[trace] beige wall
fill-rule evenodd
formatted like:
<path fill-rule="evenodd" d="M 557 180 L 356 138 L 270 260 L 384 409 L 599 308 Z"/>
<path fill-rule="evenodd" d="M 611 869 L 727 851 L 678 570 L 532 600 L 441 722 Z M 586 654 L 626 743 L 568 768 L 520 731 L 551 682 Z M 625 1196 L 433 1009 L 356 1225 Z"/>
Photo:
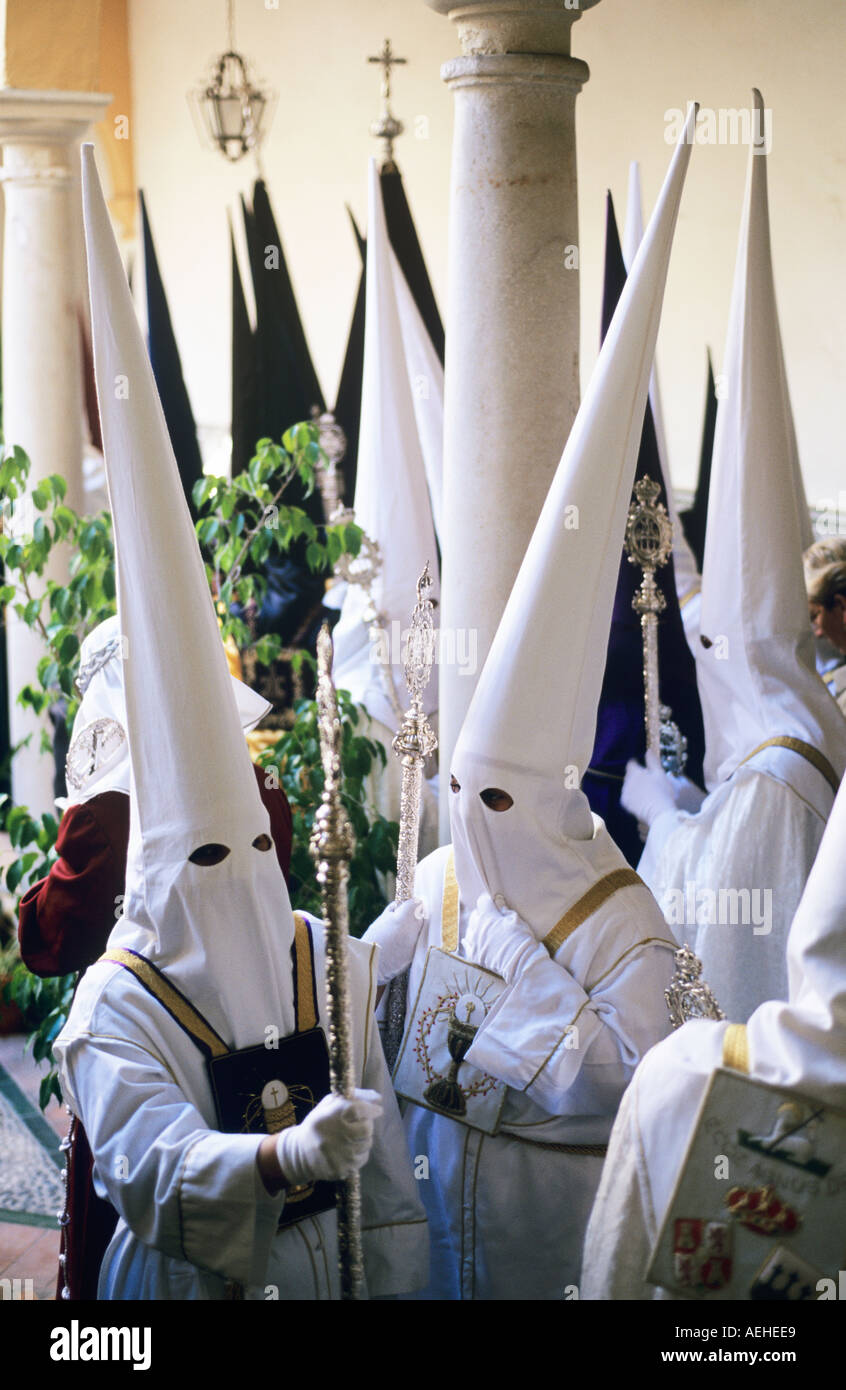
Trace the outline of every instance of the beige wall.
<path fill-rule="evenodd" d="M 596 358 L 605 188 L 610 185 L 623 223 L 629 159 L 640 158 L 647 215 L 670 154 L 664 138 L 664 112 L 696 97 L 705 107 L 741 107 L 756 84 L 774 113 L 770 181 L 773 241 L 785 350 L 809 501 L 839 490 L 846 419 L 844 186 L 846 173 L 841 67 L 846 45 L 846 4 L 835 0 L 712 0 L 603 0 L 573 30 L 573 52 L 589 62 L 593 74 L 578 102 L 581 229 L 583 383 Z M 276 10 L 260 0 L 236 0 L 236 41 L 280 95 L 263 159 L 306 327 L 327 398 L 333 400 L 358 276 L 357 254 L 345 219 L 344 202 L 364 221 L 366 159 L 376 148 L 367 128 L 378 110 L 378 72 L 364 62 L 388 34 L 409 65 L 395 72 L 395 109 L 408 126 L 397 153 L 442 312 L 446 303 L 446 248 L 452 100 L 439 78 L 440 62 L 458 53 L 453 26 L 418 0 L 281 0 Z M 229 406 L 229 266 L 225 210 L 256 176 L 251 158 L 233 166 L 199 146 L 184 96 L 224 46 L 224 0 L 129 0 L 136 171 L 145 190 L 195 412 L 203 426 L 226 430 Z M 694 482 L 703 400 L 705 344 L 709 342 L 720 370 L 747 155 L 742 147 L 701 146 L 694 150 L 672 262 L 658 352 L 674 479 L 682 489 Z"/>
<path fill-rule="evenodd" d="M 97 90 L 99 71 L 99 30 L 101 14 L 101 0 L 2 0 L 0 7 L 0 23 L 2 30 L 2 70 L 0 84 L 20 89 L 52 89 L 84 92 Z"/>

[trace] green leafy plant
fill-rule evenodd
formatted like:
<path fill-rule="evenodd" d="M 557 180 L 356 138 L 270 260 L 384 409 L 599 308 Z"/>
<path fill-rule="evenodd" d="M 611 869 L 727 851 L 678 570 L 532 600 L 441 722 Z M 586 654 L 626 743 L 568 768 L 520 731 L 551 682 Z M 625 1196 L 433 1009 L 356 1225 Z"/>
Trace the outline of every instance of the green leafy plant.
<path fill-rule="evenodd" d="M 3 525 L 0 531 L 0 554 L 6 581 L 0 588 L 0 608 L 11 606 L 21 621 L 40 634 L 46 650 L 37 667 L 38 686 L 28 684 L 18 693 L 18 702 L 40 715 L 59 700 L 66 701 L 65 717 L 70 727 L 80 702 L 74 684 L 81 641 L 85 634 L 115 611 L 115 579 L 111 519 L 105 512 L 93 517 L 82 517 L 65 504 L 66 482 L 59 474 L 42 479 L 29 495 L 26 490 L 31 461 L 17 445 L 0 464 L 0 496 L 3 500 Z M 69 578 L 66 585 L 44 575 L 55 546 L 65 545 L 69 554 Z M 52 752 L 47 733 L 42 734 L 42 752 Z"/>
<path fill-rule="evenodd" d="M 83 636 L 115 611 L 114 548 L 109 514 L 83 518 L 65 504 L 66 484 L 58 474 L 41 481 L 30 495 L 26 490 L 31 463 L 22 449 L 14 446 L 0 464 L 0 555 L 6 578 L 0 589 L 0 609 L 11 606 L 23 623 L 39 632 L 46 650 L 37 670 L 38 684 L 25 686 L 17 700 L 40 714 L 61 700 L 69 729 L 80 703 L 74 683 Z M 301 424 L 286 432 L 280 445 L 260 439 L 248 468 L 234 479 L 206 476 L 195 485 L 196 528 L 225 638 L 232 636 L 241 653 L 252 647 L 258 664 L 269 665 L 279 656 L 281 641 L 273 635 L 254 640 L 247 622 L 232 609 L 260 608 L 268 586 L 261 569 L 269 557 L 297 548 L 313 571 L 329 573 L 342 554 L 357 554 L 361 544 L 361 529 L 349 522 L 319 528 L 301 508 L 285 503 L 284 493 L 296 476 L 312 492 L 321 455 L 316 424 Z M 395 868 L 398 828 L 369 807 L 364 784 L 373 769 L 386 761 L 383 746 L 358 732 L 363 713 L 344 692 L 338 692 L 343 725 L 344 800 L 356 834 L 356 851 L 350 866 L 350 921 L 357 936 L 386 905 L 380 877 Z M 293 725 L 260 759 L 287 793 L 293 816 L 291 896 L 295 906 L 320 915 L 320 898 L 307 845 L 323 785 L 314 701 L 298 701 Z M 51 1047 L 70 1009 L 75 975 L 40 980 L 17 960 L 5 989 L 23 1012 L 33 1056 L 50 1067 L 41 1082 L 41 1108 L 60 1093 Z M 57 818 L 50 813 L 38 816 L 0 796 L 0 824 L 18 855 L 5 867 L 4 888 L 16 899 L 48 873 L 56 858 Z M 48 576 L 49 560 L 56 545 L 66 545 L 70 552 L 69 581 L 63 586 Z M 52 754 L 50 739 L 44 734 L 41 751 Z"/>
<path fill-rule="evenodd" d="M 316 483 L 316 469 L 322 457 L 316 424 L 299 424 L 286 431 L 281 447 L 269 439 L 261 439 L 247 470 L 230 480 L 209 475 L 197 481 L 192 494 L 199 517 L 196 527 L 212 592 L 217 596 L 224 638 L 231 636 L 241 652 L 254 648 L 257 662 L 269 666 L 279 655 L 282 641 L 275 635 L 267 635 L 254 642 L 248 624 L 233 612 L 235 606 L 260 608 L 268 589 L 262 567 L 271 556 L 286 553 L 296 545 L 314 573 L 329 573 L 343 554 L 358 555 L 363 533 L 353 522 L 318 527 L 302 508 L 284 503 L 284 494 L 296 476 L 301 479 L 309 496 Z"/>

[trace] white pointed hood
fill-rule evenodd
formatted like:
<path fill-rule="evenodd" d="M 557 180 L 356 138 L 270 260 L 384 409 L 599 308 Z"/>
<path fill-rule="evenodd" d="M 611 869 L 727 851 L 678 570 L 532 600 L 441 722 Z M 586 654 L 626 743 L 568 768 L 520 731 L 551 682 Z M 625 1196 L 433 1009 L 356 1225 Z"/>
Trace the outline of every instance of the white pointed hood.
<path fill-rule="evenodd" d="M 457 875 L 463 898 L 472 903 L 483 889 L 502 897 L 542 936 L 556 922 L 567 902 L 576 900 L 601 874 L 625 862 L 599 820 L 595 821 L 579 785 L 592 751 L 614 598 L 671 246 L 696 120 L 692 106 L 651 220 L 623 292 L 491 648 L 457 743 L 451 770 L 461 790 L 449 795 Z M 514 806 L 500 813 L 486 808 L 478 793 L 496 787 L 512 795 Z"/>
<path fill-rule="evenodd" d="M 830 763 L 839 779 L 846 764 L 846 724 L 816 671 L 801 558 L 809 530 L 785 370 L 774 289 L 768 213 L 766 155 L 763 148 L 751 148 L 723 371 L 729 388 L 718 406 L 705 547 L 697 672 L 706 733 L 705 777 L 709 790 L 720 784 L 764 741 L 775 736 L 793 736 L 813 745 Z M 754 93 L 757 108 L 764 107 L 759 92 Z"/>
<path fill-rule="evenodd" d="M 416 341 L 407 298 L 397 291 L 397 276 L 403 278 L 389 241 L 376 161 L 370 160 L 369 181 L 365 329 L 361 422 L 354 507 L 356 522 L 379 544 L 383 561 L 373 591 L 377 611 L 384 616 L 386 641 L 372 650 L 367 625 L 361 620 L 369 605 L 360 587 L 349 586 L 334 635 L 334 682 L 366 706 L 372 717 L 394 729 L 398 716 L 383 682 L 386 675 L 393 681 L 398 709 L 405 709 L 407 697 L 398 642 L 394 640 L 393 624 L 407 630 L 416 599 L 416 583 L 427 561 L 433 578 L 433 599 L 439 599 L 435 534 L 410 372 L 435 372 L 432 364 L 426 365 L 422 345 L 417 341 L 413 366 L 406 359 L 406 343 Z M 425 701 L 427 714 L 437 708 L 437 680 L 429 682 Z M 438 471 L 434 446 L 428 443 L 432 469 Z M 437 424 L 427 429 L 427 440 L 437 432 Z M 378 663 L 379 655 L 392 659 L 388 665 Z"/>
<path fill-rule="evenodd" d="M 73 766 L 74 782 L 69 778 L 65 806 L 83 803 L 108 791 L 130 792 L 130 761 L 125 732 L 127 719 L 123 679 L 123 661 L 119 618 L 115 615 L 101 623 L 86 636 L 80 647 L 80 670 L 77 684 L 81 687 L 82 699 L 74 722 L 67 761 Z M 247 732 L 271 711 L 272 705 L 235 677 L 230 675 L 242 729 Z M 109 739 L 107 757 L 100 754 L 94 726 L 103 719 L 117 725 L 124 735 L 120 741 Z"/>
<path fill-rule="evenodd" d="M 650 380 L 649 396 L 669 513 L 673 528 L 673 554 L 677 595 L 680 602 L 694 595 L 700 588 L 700 577 L 695 558 L 686 538 L 678 515 L 670 473 L 662 404 L 656 364 L 654 362 Z M 643 235 L 642 202 L 639 163 L 632 160 L 630 167 L 626 219 L 622 249 L 627 272 L 631 269 Z"/>
<path fill-rule="evenodd" d="M 442 534 L 444 395 L 444 370 L 396 255 L 388 242 L 388 252 L 402 337 L 406 367 L 413 401 L 418 434 L 428 487 L 435 534 L 440 539 Z"/>
<path fill-rule="evenodd" d="M 204 570 L 150 366 L 104 200 L 91 144 L 82 150 L 82 184 L 96 379 L 115 541 L 119 622 L 123 647 L 126 720 L 131 769 L 131 819 L 124 909 L 108 944 L 136 949 L 163 969 L 229 1043 L 239 1047 L 261 1041 L 268 1023 L 290 1033 L 294 1026 L 290 954 L 294 923 L 282 873 L 273 850 L 254 847 L 269 838 L 269 823 L 251 767 Z M 229 849 L 221 863 L 203 867 L 188 860 L 193 851 L 212 843 Z"/>

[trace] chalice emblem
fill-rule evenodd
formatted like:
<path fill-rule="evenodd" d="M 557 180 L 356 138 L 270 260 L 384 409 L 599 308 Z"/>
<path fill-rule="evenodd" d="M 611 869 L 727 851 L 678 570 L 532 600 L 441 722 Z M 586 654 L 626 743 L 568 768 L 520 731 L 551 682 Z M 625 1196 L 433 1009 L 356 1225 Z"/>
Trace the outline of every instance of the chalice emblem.
<path fill-rule="evenodd" d="M 486 1011 L 485 1006 L 481 999 L 470 993 L 463 993 L 450 1010 L 448 1022 L 447 1045 L 452 1062 L 446 1076 L 436 1077 L 425 1090 L 424 1097 L 434 1107 L 453 1114 L 462 1115 L 466 1113 L 466 1101 L 464 1093 L 457 1080 L 459 1070 L 464 1060 L 478 1028 L 478 1024 L 472 1021 L 475 1016 L 481 1023 Z"/>

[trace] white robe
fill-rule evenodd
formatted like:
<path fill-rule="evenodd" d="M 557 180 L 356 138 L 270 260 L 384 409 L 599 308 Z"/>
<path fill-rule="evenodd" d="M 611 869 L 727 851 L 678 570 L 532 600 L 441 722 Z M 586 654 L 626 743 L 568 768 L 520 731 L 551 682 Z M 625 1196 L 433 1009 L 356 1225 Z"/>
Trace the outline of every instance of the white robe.
<path fill-rule="evenodd" d="M 584 1300 L 646 1300 L 675 1297 L 670 1292 L 647 1283 L 644 1277 L 655 1241 L 677 1180 L 702 1099 L 714 1069 L 721 1065 L 723 1039 L 728 1023 L 699 1020 L 691 1022 L 651 1051 L 639 1067 L 622 1101 L 613 1129 L 601 1181 L 587 1228 L 580 1294 Z"/>
<path fill-rule="evenodd" d="M 83 1123 L 95 1158 L 94 1187 L 111 1201 L 121 1218 L 100 1269 L 100 1299 L 222 1299 L 227 1280 L 243 1284 L 246 1299 L 326 1299 L 339 1297 L 335 1211 L 311 1218 L 276 1232 L 285 1194 L 268 1195 L 255 1162 L 262 1135 L 224 1134 L 215 1129 L 215 1110 L 202 1053 L 157 1001 L 122 967 L 97 963 L 83 977 L 68 1022 L 56 1044 L 64 1095 Z M 384 1106 L 369 1160 L 362 1172 L 362 1231 L 367 1291 L 370 1297 L 412 1291 L 426 1281 L 427 1241 L 425 1218 L 405 1151 L 399 1113 L 392 1092 L 374 1018 L 375 976 L 373 949 L 351 939 L 350 954 L 355 1084 L 381 1092 Z M 322 926 L 313 922 L 317 997 L 325 1029 L 325 962 Z M 256 1018 L 256 1043 L 265 1040 L 265 1020 Z"/>
<path fill-rule="evenodd" d="M 602 1168 L 602 1156 L 555 1151 L 559 1145 L 605 1145 L 620 1097 L 640 1058 L 670 1027 L 663 993 L 673 972 L 669 936 L 657 906 L 641 886 L 624 886 L 564 942 L 553 960 L 529 967 L 502 995 L 481 1025 L 466 1060 L 507 1082 L 501 1130 L 492 1137 L 410 1102 L 405 1109 L 406 1136 L 417 1171 L 429 1171 L 419 1185 L 429 1220 L 432 1256 L 430 1285 L 422 1296 L 435 1299 L 561 1299 L 572 1295 L 579 1278 L 583 1233 Z M 415 1000 L 428 947 L 440 944 L 443 885 L 448 849 L 441 848 L 418 866 L 415 893 L 424 900 L 430 917 L 411 964 L 408 998 Z M 620 854 L 608 838 L 608 869 L 619 868 Z M 576 1019 L 578 1048 L 565 1046 L 565 1035 Z M 463 942 L 470 916 L 462 903 L 458 935 Z"/>
<path fill-rule="evenodd" d="M 835 794 L 818 771 L 792 750 L 771 746 L 742 766 L 707 797 L 696 815 L 668 811 L 653 821 L 637 870 L 654 894 L 680 944 L 687 942 L 703 962 L 703 975 L 730 1021 L 744 1022 L 764 999 L 787 999 L 786 943 L 789 929 L 820 843 Z M 720 892 L 750 890 L 748 913 L 742 897 L 708 900 L 700 895 Z"/>

